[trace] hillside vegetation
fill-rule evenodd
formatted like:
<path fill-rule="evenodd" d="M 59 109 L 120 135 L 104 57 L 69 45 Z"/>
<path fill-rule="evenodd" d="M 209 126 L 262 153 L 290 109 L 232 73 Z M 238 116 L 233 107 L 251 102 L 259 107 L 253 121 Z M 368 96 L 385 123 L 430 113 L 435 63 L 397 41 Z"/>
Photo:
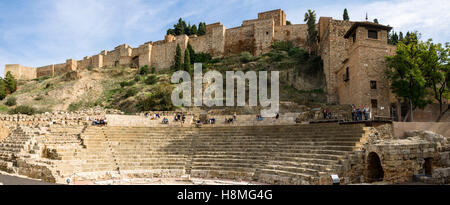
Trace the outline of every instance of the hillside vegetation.
<path fill-rule="evenodd" d="M 70 78 L 67 74 L 53 77 L 54 78 L 45 77 L 25 82 L 19 82 L 17 91 L 0 102 L 0 113 L 25 113 L 39 113 L 57 111 L 73 111 L 100 106 L 106 108 L 118 109 L 126 113 L 133 113 L 152 110 L 162 111 L 180 109 L 175 107 L 171 103 L 171 92 L 176 85 L 170 83 L 170 78 L 175 69 L 171 68 L 158 72 L 146 66 L 138 69 L 126 67 L 113 67 L 90 69 L 79 72 L 80 78 Z M 272 51 L 256 58 L 247 52 L 219 59 L 212 59 L 206 54 L 192 52 L 191 56 L 196 56 L 193 61 L 203 63 L 203 71 L 214 70 L 224 73 L 228 71 L 247 71 L 251 70 L 260 71 L 274 71 L 295 70 L 297 78 L 306 78 L 310 81 L 324 81 L 322 63 L 319 56 L 311 56 L 305 51 L 295 47 L 289 42 L 279 42 L 274 44 Z M 299 90 L 290 85 L 293 83 L 280 77 L 280 100 L 292 102 L 302 105 L 311 105 L 324 103 L 326 99 L 323 87 L 324 83 L 318 83 L 317 89 L 307 90 Z M 14 99 L 14 104 L 7 104 L 9 99 Z"/>

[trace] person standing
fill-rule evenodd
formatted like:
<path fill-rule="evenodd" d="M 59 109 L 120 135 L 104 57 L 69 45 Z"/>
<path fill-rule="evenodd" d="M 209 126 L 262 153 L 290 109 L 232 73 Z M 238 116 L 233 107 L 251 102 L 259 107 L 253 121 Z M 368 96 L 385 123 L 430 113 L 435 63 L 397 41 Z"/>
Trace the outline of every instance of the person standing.
<path fill-rule="evenodd" d="M 357 120 L 356 116 L 357 118 L 357 111 L 355 105 L 352 105 L 351 111 L 352 117 L 352 121 L 356 121 Z"/>
<path fill-rule="evenodd" d="M 362 112 L 359 107 L 358 109 L 357 107 L 357 121 L 361 121 L 362 119 Z"/>
<path fill-rule="evenodd" d="M 364 116 L 366 121 L 370 119 L 370 109 L 367 104 L 363 107 L 365 108 L 363 110 Z"/>
<path fill-rule="evenodd" d="M 326 119 L 328 115 L 327 108 L 324 108 L 323 113 L 323 119 Z"/>

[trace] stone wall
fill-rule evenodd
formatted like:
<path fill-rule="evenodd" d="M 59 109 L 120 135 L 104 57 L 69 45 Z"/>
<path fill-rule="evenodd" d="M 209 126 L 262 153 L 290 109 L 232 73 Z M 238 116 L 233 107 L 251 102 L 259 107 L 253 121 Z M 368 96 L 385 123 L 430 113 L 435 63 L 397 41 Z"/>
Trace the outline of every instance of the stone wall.
<path fill-rule="evenodd" d="M 17 64 L 9 64 L 5 65 L 5 76 L 6 74 L 6 73 L 11 72 L 11 73 L 16 79 L 27 80 L 35 79 L 37 75 L 36 73 L 36 69 L 29 67 L 24 66 Z"/>
<path fill-rule="evenodd" d="M 246 26 L 228 29 L 226 31 L 225 36 L 225 40 L 224 55 L 227 56 L 233 54 L 238 54 L 243 52 L 247 52 L 254 53 L 254 50 L 255 44 L 253 36 L 254 36 L 254 30 L 252 25 L 248 26 Z"/>
<path fill-rule="evenodd" d="M 307 50 L 306 40 L 307 34 L 307 25 L 305 24 L 295 24 L 297 25 L 276 26 L 275 25 L 274 41 L 291 41 L 295 44 L 294 45 L 304 49 L 305 50 Z"/>
<path fill-rule="evenodd" d="M 365 104 L 372 108 L 372 116 L 390 116 L 390 90 L 388 82 L 384 74 L 387 67 L 385 57 L 389 55 L 389 51 L 387 43 L 387 31 L 385 30 L 378 31 L 378 39 L 368 39 L 368 30 L 364 27 L 358 27 L 356 30 L 356 39 L 354 43 L 352 38 L 349 39 L 349 57 L 345 61 L 337 73 L 337 89 L 339 98 L 338 99 L 340 104 L 354 104 L 358 107 L 363 108 Z M 371 81 L 376 81 L 376 89 L 371 89 Z M 377 104 L 371 104 L 372 100 L 376 100 Z M 349 78 L 347 79 L 347 71 L 348 69 Z"/>
<path fill-rule="evenodd" d="M 416 130 L 426 130 L 434 132 L 442 135 L 445 137 L 450 137 L 450 123 L 440 122 L 441 123 L 431 122 L 393 122 L 394 128 L 394 132 L 395 136 L 399 137 L 404 135 L 405 131 Z"/>
<path fill-rule="evenodd" d="M 167 35 L 164 40 L 160 41 L 146 43 L 135 48 L 133 48 L 126 44 L 118 46 L 113 51 L 103 51 L 99 54 L 91 56 L 87 56 L 80 60 L 69 59 L 63 64 L 45 66 L 34 69 L 24 70 L 22 65 L 9 65 L 7 70 L 13 70 L 16 77 L 20 79 L 31 79 L 44 76 L 54 76 L 66 72 L 91 68 L 98 68 L 114 66 L 128 66 L 137 68 L 145 65 L 149 66 L 153 66 L 158 70 L 170 68 L 173 64 L 177 44 L 181 46 L 183 56 L 188 42 L 192 45 L 193 49 L 197 52 L 203 52 L 211 54 L 214 58 L 237 54 L 247 51 L 255 55 L 260 55 L 269 51 L 274 41 L 285 40 L 293 41 L 295 45 L 303 47 L 306 37 L 306 25 L 286 25 L 286 14 L 281 10 L 274 10 L 258 14 L 258 19 L 244 21 L 241 27 L 227 29 L 220 23 L 211 24 L 206 26 L 206 34 L 203 36 L 189 36 L 183 35 L 177 36 Z"/>
<path fill-rule="evenodd" d="M 319 53 L 322 57 L 326 79 L 327 87 L 327 92 L 329 96 L 328 102 L 333 103 L 338 103 L 337 84 L 338 78 L 336 73 L 342 66 L 343 61 L 348 58 L 347 47 L 348 49 L 348 41 L 343 37 L 350 28 L 354 22 L 338 20 L 334 20 L 330 18 L 321 18 L 319 21 L 319 29 L 321 37 L 319 43 Z"/>

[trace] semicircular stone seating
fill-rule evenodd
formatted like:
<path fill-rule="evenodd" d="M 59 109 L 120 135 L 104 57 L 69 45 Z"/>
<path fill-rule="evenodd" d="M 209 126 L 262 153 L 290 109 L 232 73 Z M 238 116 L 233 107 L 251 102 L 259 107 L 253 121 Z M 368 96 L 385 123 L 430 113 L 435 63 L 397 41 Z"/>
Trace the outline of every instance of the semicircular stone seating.
<path fill-rule="evenodd" d="M 340 125 L 336 123 L 326 123 L 324 124 L 295 125 L 251 126 L 227 126 L 195 128 L 189 127 L 82 127 L 84 126 L 55 128 L 41 141 L 47 148 L 51 148 L 57 154 L 44 160 L 58 176 L 56 178 L 78 177 L 78 179 L 92 179 L 97 180 L 117 177 L 124 178 L 177 178 L 189 175 L 194 178 L 223 179 L 260 182 L 270 184 L 323 184 L 320 179 L 331 174 L 342 174 L 343 170 L 342 160 L 353 151 L 364 133 L 363 126 L 359 124 L 347 125 Z M 11 144 L 10 140 L 0 143 L 0 155 L 6 151 L 5 143 Z M 4 162 L 11 159 L 2 158 Z"/>

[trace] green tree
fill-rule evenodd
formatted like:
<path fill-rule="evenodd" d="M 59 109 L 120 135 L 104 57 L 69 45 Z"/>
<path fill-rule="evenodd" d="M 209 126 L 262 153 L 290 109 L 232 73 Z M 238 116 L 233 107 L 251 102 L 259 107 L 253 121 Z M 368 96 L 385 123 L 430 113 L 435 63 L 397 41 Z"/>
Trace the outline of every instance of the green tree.
<path fill-rule="evenodd" d="M 185 71 L 190 72 L 191 70 L 191 60 L 190 53 L 189 49 L 185 49 L 184 64 L 184 69 Z"/>
<path fill-rule="evenodd" d="M 433 44 L 431 38 L 426 42 L 422 42 L 419 44 L 421 52 L 420 55 L 422 66 L 421 66 L 426 83 L 427 87 L 431 90 L 431 94 L 434 99 L 439 102 L 440 113 L 436 121 L 439 122 L 443 115 L 450 110 L 450 104 L 444 109 L 444 104 L 450 97 L 449 83 L 450 75 L 449 73 L 450 69 L 449 60 L 450 46 L 448 42 L 444 47 L 442 44 Z"/>
<path fill-rule="evenodd" d="M 0 76 L 0 100 L 3 100 L 7 95 L 7 91 L 6 84 L 2 78 Z"/>
<path fill-rule="evenodd" d="M 379 24 L 378 18 L 377 20 L 376 17 L 373 21 L 374 23 Z"/>
<path fill-rule="evenodd" d="M 286 23 L 286 25 L 292 25 L 291 21 L 287 20 Z"/>
<path fill-rule="evenodd" d="M 191 26 L 193 27 L 190 28 L 190 31 L 191 35 L 194 35 L 198 33 L 198 30 L 196 25 L 195 24 Z"/>
<path fill-rule="evenodd" d="M 345 7 L 343 15 L 343 20 L 348 21 L 349 21 L 349 17 L 347 9 Z"/>
<path fill-rule="evenodd" d="M 309 51 L 309 53 L 312 53 L 313 48 L 314 49 L 317 42 L 317 38 L 318 32 L 316 28 L 316 16 L 315 11 L 308 10 L 307 14 L 306 12 L 304 21 L 307 22 L 308 30 L 307 42 Z"/>
<path fill-rule="evenodd" d="M 197 31 L 198 36 L 205 35 L 206 33 L 206 23 L 202 22 L 200 22 L 198 29 L 198 33 Z"/>
<path fill-rule="evenodd" d="M 179 71 L 180 70 L 182 69 L 182 59 L 181 48 L 179 44 L 177 44 L 176 53 L 174 59 L 174 64 L 175 62 L 174 66 L 175 70 Z"/>
<path fill-rule="evenodd" d="M 17 82 L 13 75 L 8 71 L 6 75 L 4 80 L 6 84 L 7 92 L 10 93 L 14 93 L 17 89 Z"/>
<path fill-rule="evenodd" d="M 186 27 L 186 23 L 181 17 L 178 21 L 178 23 L 174 25 L 175 34 L 178 35 L 186 34 L 185 33 L 186 29 L 187 25 Z"/>
<path fill-rule="evenodd" d="M 409 44 L 405 44 L 403 41 L 398 43 L 396 55 L 386 57 L 389 68 L 386 73 L 391 82 L 391 90 L 401 101 L 408 103 L 409 109 L 408 113 L 404 120 L 405 121 L 410 116 L 411 121 L 413 121 L 413 113 L 416 108 L 424 109 L 431 101 L 427 98 L 428 92 L 426 85 L 426 80 L 422 74 L 421 67 L 423 63 L 419 57 L 421 53 L 416 34 L 414 33 L 407 37 Z"/>

